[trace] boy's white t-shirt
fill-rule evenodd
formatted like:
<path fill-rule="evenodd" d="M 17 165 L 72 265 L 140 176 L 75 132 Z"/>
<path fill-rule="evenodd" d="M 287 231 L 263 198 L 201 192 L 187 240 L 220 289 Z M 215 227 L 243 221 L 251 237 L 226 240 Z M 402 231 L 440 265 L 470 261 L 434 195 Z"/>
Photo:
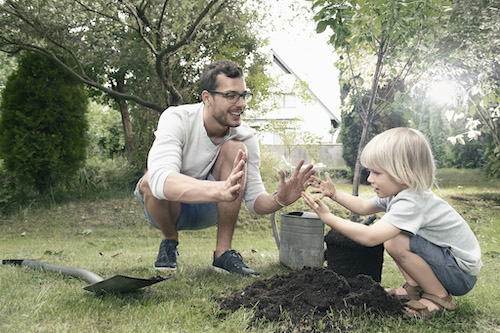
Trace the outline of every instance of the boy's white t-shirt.
<path fill-rule="evenodd" d="M 258 196 L 266 191 L 260 175 L 260 151 L 255 131 L 243 122 L 237 127 L 231 127 L 225 138 L 219 143 L 214 143 L 207 134 L 203 121 L 203 103 L 191 104 L 171 107 L 164 111 L 160 117 L 153 144 L 148 156 L 147 166 L 148 170 L 148 180 L 153 194 L 156 198 L 166 200 L 163 191 L 165 179 L 172 173 L 180 173 L 201 180 L 205 180 L 215 163 L 223 142 L 230 140 L 242 141 L 246 146 L 248 155 L 247 168 L 247 179 L 244 196 L 245 203 L 251 212 L 255 212 L 253 206 Z"/>
<path fill-rule="evenodd" d="M 448 248 L 461 269 L 469 275 L 478 275 L 482 266 L 480 246 L 471 228 L 458 212 L 451 207 L 447 202 L 435 195 L 432 191 L 427 190 L 422 196 L 410 190 L 405 190 L 394 196 L 385 198 L 373 197 L 370 202 L 375 209 L 386 213 L 382 219 L 400 229 L 414 235 L 418 235 L 438 246 Z"/>

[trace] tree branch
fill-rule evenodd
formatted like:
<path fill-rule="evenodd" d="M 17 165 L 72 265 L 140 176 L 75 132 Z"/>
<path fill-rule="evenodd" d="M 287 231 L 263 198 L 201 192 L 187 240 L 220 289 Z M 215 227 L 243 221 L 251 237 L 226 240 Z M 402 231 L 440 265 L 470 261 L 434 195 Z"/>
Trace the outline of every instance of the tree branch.
<path fill-rule="evenodd" d="M 155 110 L 159 112 L 163 112 L 165 108 L 160 105 L 144 100 L 136 96 L 128 94 L 121 93 L 114 90 L 106 87 L 96 82 L 85 76 L 83 76 L 78 73 L 72 68 L 62 61 L 54 54 L 42 48 L 32 45 L 27 45 L 17 44 L 18 48 L 25 50 L 39 53 L 46 56 L 50 58 L 56 62 L 80 81 L 97 89 L 107 94 L 112 97 L 117 99 L 128 100 L 133 101 L 139 104 L 150 108 Z"/>
<path fill-rule="evenodd" d="M 141 19 L 138 14 L 134 7 L 127 2 L 128 1 L 120 0 L 127 8 L 131 14 L 135 19 L 138 26 L 137 30 L 142 39 L 153 53 L 156 56 L 158 56 L 158 52 L 155 47 L 152 43 L 146 36 L 144 33 L 144 29 L 142 23 L 141 24 Z"/>
<path fill-rule="evenodd" d="M 211 0 L 200 14 L 195 21 L 187 31 L 184 37 L 183 37 L 176 43 L 168 47 L 159 53 L 158 57 L 161 59 L 166 55 L 177 50 L 181 47 L 187 44 L 188 41 L 192 38 L 195 33 L 196 29 L 202 20 L 203 20 L 210 10 L 219 0 Z"/>
<path fill-rule="evenodd" d="M 162 8 L 161 15 L 158 22 L 157 27 L 157 29 L 156 27 L 158 34 L 161 30 L 161 27 L 163 23 L 164 15 L 165 17 L 166 10 L 169 0 L 165 0 Z"/>
<path fill-rule="evenodd" d="M 136 28 L 119 19 L 119 16 L 118 18 L 100 11 L 98 11 L 89 7 L 83 3 L 79 0 L 72 0 L 78 4 L 87 11 L 107 18 L 122 25 L 134 30 L 136 30 Z"/>
<path fill-rule="evenodd" d="M 156 56 L 156 62 L 155 67 L 158 75 L 162 82 L 162 84 L 169 92 L 173 94 L 175 100 L 182 101 L 182 96 L 176 87 L 167 79 L 163 65 L 164 58 L 169 55 L 174 53 L 183 46 L 187 44 L 191 40 L 195 34 L 196 29 L 201 22 L 207 15 L 211 9 L 219 0 L 211 0 L 193 23 L 187 30 L 185 35 L 176 43 L 167 47 L 159 52 Z"/>

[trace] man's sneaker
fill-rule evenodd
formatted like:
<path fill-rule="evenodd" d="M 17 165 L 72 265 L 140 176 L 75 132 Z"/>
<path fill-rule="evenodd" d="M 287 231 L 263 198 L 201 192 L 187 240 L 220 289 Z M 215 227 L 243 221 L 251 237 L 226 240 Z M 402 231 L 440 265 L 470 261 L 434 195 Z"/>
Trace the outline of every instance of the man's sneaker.
<path fill-rule="evenodd" d="M 235 273 L 240 274 L 246 276 L 253 276 L 260 275 L 256 271 L 250 268 L 243 263 L 243 259 L 240 253 L 234 250 L 228 250 L 222 254 L 219 258 L 214 258 L 212 268 L 218 272 L 225 273 Z"/>
<path fill-rule="evenodd" d="M 174 240 L 164 239 L 160 245 L 158 256 L 156 261 L 154 264 L 154 268 L 161 271 L 169 271 L 176 270 L 177 266 L 178 242 Z"/>

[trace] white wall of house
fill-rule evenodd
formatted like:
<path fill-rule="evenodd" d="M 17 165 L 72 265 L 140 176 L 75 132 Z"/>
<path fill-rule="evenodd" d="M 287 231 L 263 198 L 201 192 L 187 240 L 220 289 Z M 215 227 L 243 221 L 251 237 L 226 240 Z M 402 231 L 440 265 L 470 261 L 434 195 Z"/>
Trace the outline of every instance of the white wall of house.
<path fill-rule="evenodd" d="M 272 119 L 277 120 L 291 121 L 294 127 L 299 128 L 299 133 L 310 133 L 319 138 L 319 143 L 324 144 L 331 144 L 336 142 L 338 134 L 338 125 L 339 121 L 332 111 L 328 109 L 314 93 L 310 88 L 306 88 L 309 98 L 305 99 L 301 98 L 297 90 L 297 84 L 301 80 L 294 72 L 279 56 L 274 50 L 271 50 L 272 67 L 269 69 L 271 76 L 277 79 L 280 85 L 279 89 L 282 93 L 280 100 L 278 100 L 278 108 L 266 113 L 263 117 L 250 119 L 246 119 L 247 123 L 254 127 L 258 128 L 262 126 Z M 278 133 L 260 131 L 260 137 L 261 143 L 268 145 L 279 145 L 283 143 Z"/>

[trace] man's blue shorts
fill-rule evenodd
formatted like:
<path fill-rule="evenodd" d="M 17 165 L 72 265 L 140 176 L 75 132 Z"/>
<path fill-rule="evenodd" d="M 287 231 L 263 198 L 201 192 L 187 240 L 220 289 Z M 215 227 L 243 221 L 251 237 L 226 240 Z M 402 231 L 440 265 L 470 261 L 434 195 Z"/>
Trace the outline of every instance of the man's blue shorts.
<path fill-rule="evenodd" d="M 466 273 L 460 268 L 451 253 L 449 249 L 438 246 L 417 235 L 409 237 L 410 247 L 410 251 L 422 257 L 430 266 L 438 279 L 447 291 L 452 295 L 459 296 L 467 294 L 474 286 L 477 280 L 477 277 Z"/>
<path fill-rule="evenodd" d="M 217 203 L 213 202 L 214 203 L 199 203 L 195 204 L 181 203 L 181 212 L 177 222 L 177 230 L 197 230 L 204 229 L 217 224 L 218 220 Z M 150 223 L 150 225 L 158 229 L 159 229 L 144 205 L 144 197 L 142 192 L 140 191 L 139 186 L 142 180 L 142 177 L 138 182 L 135 189 L 134 194 L 143 203 L 146 220 Z M 210 174 L 207 180 L 215 180 Z"/>

